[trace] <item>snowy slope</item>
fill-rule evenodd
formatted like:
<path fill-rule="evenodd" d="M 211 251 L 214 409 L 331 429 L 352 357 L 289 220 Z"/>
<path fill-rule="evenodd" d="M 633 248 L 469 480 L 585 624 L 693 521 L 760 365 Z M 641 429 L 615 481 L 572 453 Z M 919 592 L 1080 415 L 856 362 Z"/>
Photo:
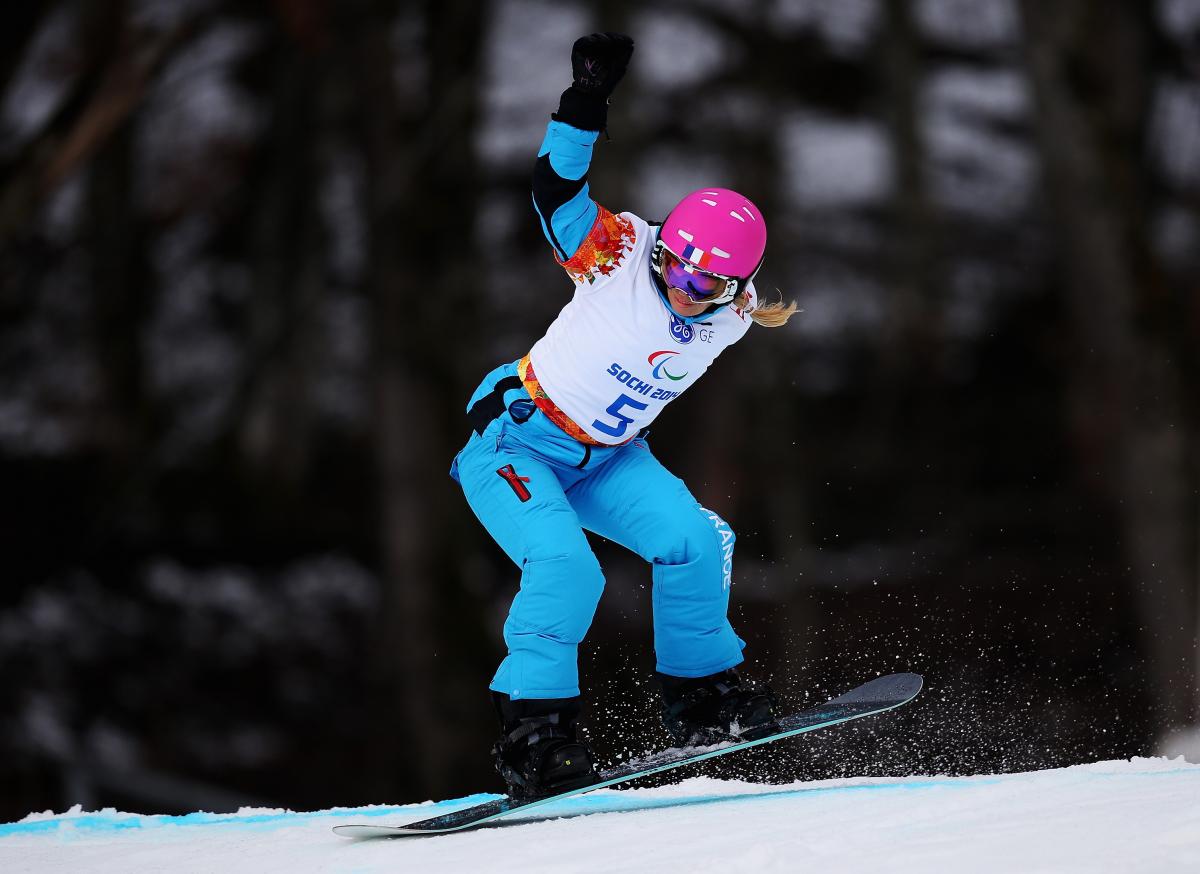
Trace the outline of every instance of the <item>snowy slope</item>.
<path fill-rule="evenodd" d="M 334 836 L 329 826 L 346 822 L 403 823 L 491 797 L 479 796 L 434 804 L 301 813 L 252 809 L 229 815 L 145 816 L 114 812 L 31 815 L 19 823 L 0 825 L 0 872 L 303 872 L 554 872 L 719 872 L 723 874 L 778 872 L 1200 872 L 1200 765 L 1162 759 L 1137 759 L 1022 774 L 967 777 L 864 778 L 773 786 L 696 778 L 671 787 L 596 792 L 545 809 L 554 817 L 452 835 L 354 842 Z"/>

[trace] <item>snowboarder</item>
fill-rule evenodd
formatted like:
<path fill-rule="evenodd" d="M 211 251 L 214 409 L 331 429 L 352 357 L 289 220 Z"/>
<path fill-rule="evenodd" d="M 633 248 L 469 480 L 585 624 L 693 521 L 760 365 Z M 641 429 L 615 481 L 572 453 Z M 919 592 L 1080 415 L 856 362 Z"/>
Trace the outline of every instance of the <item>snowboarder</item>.
<path fill-rule="evenodd" d="M 563 93 L 538 154 L 533 177 L 533 203 L 557 260 L 576 284 L 575 294 L 528 354 L 489 373 L 467 403 L 473 432 L 450 469 L 476 516 L 521 571 L 520 586 L 503 629 L 507 653 L 490 684 L 503 733 L 492 753 L 513 797 L 533 797 L 595 782 L 594 754 L 576 728 L 581 712 L 576 651 L 590 625 L 604 585 L 603 573 L 584 535 L 585 529 L 628 547 L 652 564 L 654 644 L 665 726 L 677 745 L 699 744 L 774 730 L 773 695 L 744 682 L 736 670 L 745 645 L 727 620 L 735 534 L 723 518 L 702 506 L 652 454 L 643 433 L 660 411 L 701 376 L 724 348 L 742 338 L 751 323 L 782 326 L 795 310 L 795 304 L 759 304 L 752 281 L 762 264 L 767 236 L 763 216 L 749 199 L 727 188 L 703 188 L 684 197 L 659 228 L 630 213 L 614 214 L 590 199 L 587 173 L 598 132 L 606 129 L 608 100 L 627 67 L 635 44 L 624 34 L 598 33 L 577 39 L 572 50 L 573 82 Z"/>

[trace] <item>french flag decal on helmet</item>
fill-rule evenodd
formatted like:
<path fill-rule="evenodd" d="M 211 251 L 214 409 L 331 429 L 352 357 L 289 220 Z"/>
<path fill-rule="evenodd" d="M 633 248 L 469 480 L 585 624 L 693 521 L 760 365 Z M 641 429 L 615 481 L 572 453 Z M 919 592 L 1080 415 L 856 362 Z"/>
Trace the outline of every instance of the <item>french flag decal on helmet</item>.
<path fill-rule="evenodd" d="M 712 258 L 712 254 L 698 248 L 690 243 L 686 243 L 680 255 L 682 259 L 688 261 L 702 269 L 709 269 Z"/>

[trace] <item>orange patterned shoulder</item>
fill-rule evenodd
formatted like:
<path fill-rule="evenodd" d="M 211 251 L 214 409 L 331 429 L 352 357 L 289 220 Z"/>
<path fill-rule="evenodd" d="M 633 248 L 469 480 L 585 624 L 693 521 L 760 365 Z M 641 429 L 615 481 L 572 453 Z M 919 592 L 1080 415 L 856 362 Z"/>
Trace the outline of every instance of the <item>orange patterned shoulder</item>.
<path fill-rule="evenodd" d="M 612 213 L 602 206 L 598 206 L 598 214 L 590 232 L 570 259 L 560 262 L 566 271 L 577 284 L 593 283 L 599 278 L 608 275 L 621 265 L 625 257 L 633 248 L 636 241 L 636 234 L 632 222 L 621 216 Z"/>

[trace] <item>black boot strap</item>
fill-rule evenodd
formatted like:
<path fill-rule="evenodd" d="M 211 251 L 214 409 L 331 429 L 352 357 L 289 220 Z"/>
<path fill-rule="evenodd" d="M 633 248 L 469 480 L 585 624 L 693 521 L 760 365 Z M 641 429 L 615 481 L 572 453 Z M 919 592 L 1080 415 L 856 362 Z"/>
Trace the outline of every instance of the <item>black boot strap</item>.
<path fill-rule="evenodd" d="M 505 735 L 508 744 L 516 744 L 523 740 L 531 745 L 545 738 L 557 738 L 570 739 L 571 735 L 561 726 L 559 714 L 555 713 L 546 716 L 522 718 L 517 726 Z"/>

